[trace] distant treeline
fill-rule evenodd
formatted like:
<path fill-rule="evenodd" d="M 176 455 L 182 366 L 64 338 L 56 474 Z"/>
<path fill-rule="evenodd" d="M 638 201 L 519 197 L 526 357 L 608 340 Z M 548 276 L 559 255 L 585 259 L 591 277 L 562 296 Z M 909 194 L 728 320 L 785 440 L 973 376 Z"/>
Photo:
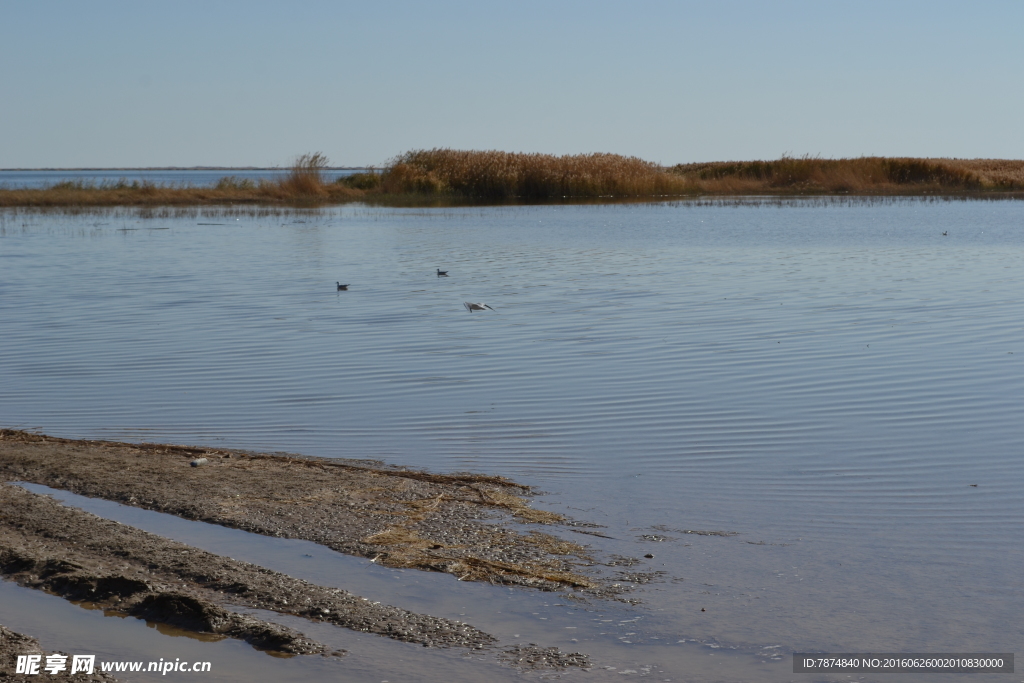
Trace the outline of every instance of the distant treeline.
<path fill-rule="evenodd" d="M 891 195 L 1024 193 L 1024 161 L 869 157 L 834 159 L 785 157 L 770 161 L 710 162 L 665 167 L 637 158 L 611 154 L 555 155 L 434 149 L 409 151 L 381 168 L 327 182 L 324 177 L 329 160 L 321 153 L 301 155 L 288 174 L 279 179 L 256 181 L 225 176 L 215 187 L 168 186 L 141 182 L 91 183 L 79 181 L 58 183 L 43 189 L 0 189 L 0 206 L 78 206 L 252 204 L 311 205 L 359 201 L 386 203 L 429 203 L 437 200 L 499 202 L 534 201 L 650 199 L 706 195 L 813 195 L 836 194 Z"/>

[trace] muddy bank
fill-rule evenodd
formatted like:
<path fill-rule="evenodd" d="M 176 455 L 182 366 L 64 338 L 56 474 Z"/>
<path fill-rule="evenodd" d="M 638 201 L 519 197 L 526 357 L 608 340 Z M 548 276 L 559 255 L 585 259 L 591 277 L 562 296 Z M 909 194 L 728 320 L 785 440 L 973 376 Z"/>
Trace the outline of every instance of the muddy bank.
<path fill-rule="evenodd" d="M 37 639 L 13 631 L 0 624 L 0 683 L 26 683 L 43 679 L 53 681 L 83 683 L 90 681 L 96 682 L 113 683 L 117 681 L 111 674 L 99 671 L 97 666 L 92 674 L 77 673 L 73 675 L 69 673 L 70 665 L 63 671 L 53 674 L 48 672 L 35 675 L 16 674 L 16 664 L 18 655 L 38 655 L 43 656 L 41 663 L 46 664 L 45 656 L 57 654 L 53 651 L 44 651 Z M 68 656 L 67 662 L 71 661 L 69 653 L 59 653 Z"/>
<path fill-rule="evenodd" d="M 464 474 L 443 475 L 386 467 L 371 461 L 339 460 L 192 447 L 60 439 L 13 430 L 0 430 L 0 480 L 32 482 L 81 494 L 271 536 L 309 540 L 344 553 L 370 558 L 386 566 L 447 572 L 461 579 L 552 589 L 597 589 L 597 581 L 584 573 L 594 564 L 584 547 L 538 530 L 523 531 L 523 525 L 574 524 L 559 516 L 528 507 L 529 488 L 499 477 Z"/>
<path fill-rule="evenodd" d="M 481 648 L 494 642 L 494 638 L 468 625 L 371 602 L 340 589 L 319 586 L 254 565 L 213 554 L 62 505 L 52 499 L 6 483 L 0 486 L 0 573 L 22 585 L 46 591 L 122 613 L 191 630 L 241 639 L 259 648 L 294 654 L 324 654 L 325 647 L 290 629 L 237 612 L 239 606 L 269 610 L 427 646 L 454 646 Z"/>

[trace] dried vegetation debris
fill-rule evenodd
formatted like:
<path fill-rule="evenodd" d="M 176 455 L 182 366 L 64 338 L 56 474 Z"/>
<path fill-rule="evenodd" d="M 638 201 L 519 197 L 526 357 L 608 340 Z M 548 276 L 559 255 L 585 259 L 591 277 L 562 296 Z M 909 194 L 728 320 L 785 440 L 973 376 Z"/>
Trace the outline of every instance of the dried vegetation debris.
<path fill-rule="evenodd" d="M 641 585 L 650 583 L 663 581 L 662 577 L 668 573 L 661 570 L 647 572 L 628 572 L 622 571 L 616 572 L 615 576 L 618 581 Z"/>
<path fill-rule="evenodd" d="M 531 643 L 527 645 L 518 645 L 507 648 L 499 655 L 499 659 L 520 670 L 555 669 L 561 669 L 572 667 L 589 668 L 591 664 L 589 655 L 577 652 L 573 653 L 565 653 L 553 647 L 544 648 Z"/>
<path fill-rule="evenodd" d="M 665 525 L 656 525 L 651 528 L 657 531 L 693 535 L 727 537 L 736 536 L 740 532 L 717 530 L 703 530 L 681 529 L 670 528 Z"/>
<path fill-rule="evenodd" d="M 292 630 L 236 611 L 239 607 L 263 609 L 429 646 L 485 647 L 495 638 L 466 624 L 367 601 L 340 589 L 320 586 L 241 561 L 223 557 L 83 512 L 5 483 L 0 488 L 0 572 L 22 585 L 57 593 L 69 599 L 87 601 L 112 610 L 197 631 L 238 638 L 260 648 L 296 654 L 324 653 L 323 646 Z"/>
<path fill-rule="evenodd" d="M 604 564 L 609 567 L 615 567 L 619 566 L 626 567 L 631 567 L 642 563 L 642 560 L 638 558 L 613 554 L 609 558 Z"/>
<path fill-rule="evenodd" d="M 678 540 L 674 537 L 656 534 L 641 534 L 638 538 L 643 541 L 656 542 L 662 542 Z"/>
<path fill-rule="evenodd" d="M 539 531 L 524 533 L 497 522 L 512 520 L 527 524 L 559 524 L 567 520 L 556 514 L 532 508 L 526 498 L 531 489 L 500 477 L 469 474 L 441 474 L 376 466 L 363 462 L 192 447 L 62 439 L 7 429 L 0 431 L 0 480 L 21 480 L 270 536 L 310 540 L 340 552 L 366 557 L 387 566 L 448 572 L 461 579 L 548 589 L 597 587 L 597 581 L 577 571 L 590 560 L 585 547 Z M 189 467 L 197 457 L 209 461 L 201 467 Z"/>

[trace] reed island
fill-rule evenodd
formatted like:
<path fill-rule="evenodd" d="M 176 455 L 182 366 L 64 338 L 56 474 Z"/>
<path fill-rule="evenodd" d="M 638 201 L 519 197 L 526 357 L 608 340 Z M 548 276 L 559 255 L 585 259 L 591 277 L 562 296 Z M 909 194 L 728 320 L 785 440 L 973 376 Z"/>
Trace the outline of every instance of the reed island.
<path fill-rule="evenodd" d="M 277 179 L 260 181 L 227 175 L 211 188 L 124 181 L 101 183 L 78 181 L 60 182 L 44 188 L 0 188 L 0 207 L 67 207 L 247 205 L 317 206 L 357 202 L 388 205 L 428 206 L 444 203 L 533 203 L 542 202 L 658 200 L 707 196 L 813 196 L 817 195 L 993 197 L 1024 196 L 1024 160 L 872 157 L 833 159 L 806 156 L 764 161 L 725 161 L 665 166 L 635 157 L 601 153 L 560 156 L 492 151 L 437 149 L 408 151 L 382 166 L 330 181 L 324 177 L 330 162 L 322 153 L 304 154 Z"/>

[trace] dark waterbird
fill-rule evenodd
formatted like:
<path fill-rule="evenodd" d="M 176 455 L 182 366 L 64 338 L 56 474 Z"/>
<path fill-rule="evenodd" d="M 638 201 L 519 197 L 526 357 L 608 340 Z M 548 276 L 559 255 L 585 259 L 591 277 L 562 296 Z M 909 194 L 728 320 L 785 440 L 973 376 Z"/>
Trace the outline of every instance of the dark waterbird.
<path fill-rule="evenodd" d="M 336 282 L 337 287 L 337 291 L 347 291 L 349 286 L 349 284 L 344 284 L 344 285 L 339 282 Z"/>
<path fill-rule="evenodd" d="M 439 277 L 444 276 L 448 276 L 448 271 L 443 271 L 439 269 L 437 269 L 437 276 Z"/>

